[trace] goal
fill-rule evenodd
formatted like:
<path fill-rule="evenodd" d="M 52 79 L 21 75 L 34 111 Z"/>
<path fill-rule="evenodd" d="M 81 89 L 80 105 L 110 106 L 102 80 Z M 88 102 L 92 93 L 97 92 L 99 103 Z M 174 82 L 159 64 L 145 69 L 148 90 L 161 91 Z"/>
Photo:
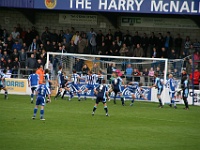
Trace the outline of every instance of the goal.
<path fill-rule="evenodd" d="M 93 71 L 94 73 L 98 73 L 99 70 L 101 70 L 105 79 L 106 79 L 109 84 L 112 72 L 113 70 L 118 71 L 119 75 L 122 77 L 123 81 L 127 84 L 130 82 L 142 82 L 145 89 L 146 93 L 144 93 L 147 97 L 149 101 L 157 102 L 156 93 L 156 89 L 152 89 L 148 88 L 154 83 L 154 78 L 153 76 L 156 71 L 159 75 L 159 77 L 165 81 L 167 80 L 167 76 L 170 72 L 174 74 L 177 82 L 180 82 L 180 73 L 182 69 L 183 65 L 183 60 L 171 60 L 159 58 L 154 58 L 132 57 L 113 56 L 99 55 L 79 54 L 67 53 L 63 53 L 47 52 L 47 62 L 49 61 L 54 65 L 53 71 L 52 78 L 55 79 L 58 70 L 58 66 L 62 66 L 64 71 L 67 75 L 71 74 L 73 69 L 76 69 L 77 73 L 84 77 L 88 69 Z M 168 96 L 168 92 L 166 88 L 164 88 L 164 92 L 162 94 L 163 99 L 163 103 L 167 103 L 170 101 L 169 98 L 165 98 Z M 123 88 L 126 100 L 130 98 L 130 93 Z M 84 79 L 79 83 L 84 85 Z M 142 100 L 139 96 L 137 100 Z M 82 85 L 81 88 L 85 88 Z M 92 92 L 91 95 L 92 97 Z"/>

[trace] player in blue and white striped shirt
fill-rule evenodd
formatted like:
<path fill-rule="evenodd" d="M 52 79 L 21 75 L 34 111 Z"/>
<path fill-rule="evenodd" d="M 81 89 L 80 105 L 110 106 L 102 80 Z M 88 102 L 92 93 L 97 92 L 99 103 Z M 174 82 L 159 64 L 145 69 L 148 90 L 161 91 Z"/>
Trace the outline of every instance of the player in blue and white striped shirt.
<path fill-rule="evenodd" d="M 45 99 L 47 94 L 48 96 L 49 102 L 51 102 L 51 100 L 50 93 L 51 95 L 50 89 L 46 86 L 45 82 L 44 84 L 41 84 L 37 87 L 36 92 L 37 97 L 36 102 L 35 108 L 34 109 L 34 113 L 32 119 L 35 119 L 36 117 L 37 112 L 39 105 L 41 106 L 40 113 L 40 120 L 45 120 L 44 117 L 44 113 Z"/>
<path fill-rule="evenodd" d="M 59 71 L 57 73 L 57 80 L 58 90 L 55 98 L 53 99 L 55 99 L 61 94 L 62 90 L 63 86 L 62 88 L 62 82 L 61 84 L 62 80 L 61 82 L 62 78 L 62 66 L 59 66 Z"/>
<path fill-rule="evenodd" d="M 47 69 L 45 69 L 45 73 L 44 77 L 46 86 L 50 89 L 51 92 L 51 85 L 52 83 L 50 79 L 49 70 Z M 49 101 L 49 99 L 47 99 L 47 104 Z"/>
<path fill-rule="evenodd" d="M 72 97 L 73 99 L 73 94 L 76 93 L 77 93 L 78 97 L 78 101 L 80 101 L 80 94 L 81 90 L 80 89 L 78 86 L 79 80 L 82 79 L 76 72 L 75 68 L 73 71 L 73 74 L 71 76 L 71 85 L 70 86 L 73 91 L 70 91 L 70 95 L 69 99 L 70 101 Z"/>
<path fill-rule="evenodd" d="M 28 78 L 28 86 L 31 87 L 31 103 L 33 103 L 34 95 L 35 91 L 39 84 L 39 76 L 35 73 L 31 74 L 30 74 Z"/>
<path fill-rule="evenodd" d="M 166 85 L 169 89 L 169 94 L 171 102 L 169 106 L 170 106 L 171 108 L 173 103 L 174 105 L 175 110 L 177 107 L 176 108 L 175 96 L 175 92 L 176 84 L 174 78 L 173 80 L 173 75 L 171 74 L 169 74 L 168 78 L 169 76 L 169 78 L 166 84 Z"/>
<path fill-rule="evenodd" d="M 95 87 L 96 81 L 96 80 L 98 77 L 98 75 L 92 73 L 92 71 L 88 71 L 88 75 L 86 77 L 86 81 L 87 85 L 85 90 L 84 91 L 85 96 L 84 99 L 86 100 L 87 91 L 89 90 L 93 90 L 93 92 Z"/>
<path fill-rule="evenodd" d="M 159 101 L 159 108 L 163 108 L 162 99 L 161 101 L 161 96 L 163 89 L 163 84 L 161 80 L 158 76 L 158 73 L 156 73 L 154 74 L 155 80 L 154 86 L 153 84 L 150 88 L 154 87 L 157 88 L 158 92 L 157 90 L 157 97 Z"/>
<path fill-rule="evenodd" d="M 136 98 L 141 98 L 141 97 L 145 99 L 146 100 L 148 99 L 144 96 L 143 92 L 144 94 L 144 89 L 142 88 L 143 84 L 141 83 L 140 82 L 138 86 L 138 84 L 136 85 L 135 83 L 130 83 L 128 84 L 133 84 L 134 85 L 135 84 L 135 86 L 131 86 L 129 87 L 131 92 L 133 93 L 131 93 L 132 99 L 130 106 L 133 106 L 134 102 Z"/>
<path fill-rule="evenodd" d="M 5 83 L 6 74 L 6 70 L 2 70 L 4 71 L 1 73 L 0 74 L 0 91 L 2 88 L 5 92 L 4 97 L 4 99 L 8 99 L 8 95 L 7 97 L 8 94 L 7 89 Z"/>

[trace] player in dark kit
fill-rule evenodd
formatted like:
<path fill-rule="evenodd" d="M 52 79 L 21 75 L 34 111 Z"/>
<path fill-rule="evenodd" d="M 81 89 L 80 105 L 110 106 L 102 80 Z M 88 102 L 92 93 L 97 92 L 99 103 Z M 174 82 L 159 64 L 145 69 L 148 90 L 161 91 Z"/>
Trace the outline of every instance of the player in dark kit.
<path fill-rule="evenodd" d="M 114 104 L 116 104 L 116 98 L 117 94 L 119 94 L 122 102 L 122 106 L 125 106 L 124 102 L 124 98 L 122 94 L 121 85 L 124 84 L 124 83 L 121 77 L 119 77 L 117 72 L 113 72 L 112 76 L 114 77 L 111 84 L 112 88 L 109 92 L 109 93 L 113 91 L 115 93 L 114 98 Z"/>
<path fill-rule="evenodd" d="M 58 76 L 60 83 L 59 81 L 60 85 L 59 86 L 60 90 L 58 90 L 58 92 L 54 98 L 56 100 L 59 95 L 61 94 L 61 91 L 64 87 L 65 89 L 66 83 L 66 77 L 64 73 L 65 72 L 61 72 L 59 75 L 59 78 Z"/>
<path fill-rule="evenodd" d="M 186 76 L 185 76 L 181 79 L 183 80 L 182 91 L 183 91 L 182 96 L 185 106 L 184 110 L 185 109 L 188 110 L 189 108 L 187 98 L 188 98 L 189 90 L 189 82 Z"/>
<path fill-rule="evenodd" d="M 106 113 L 106 116 L 110 116 L 108 114 L 108 110 L 106 102 L 106 97 L 108 97 L 108 87 L 105 83 L 107 82 L 104 80 L 102 80 L 102 82 L 98 87 L 94 89 L 94 93 L 95 92 L 97 96 L 96 97 L 96 101 L 95 105 L 93 109 L 92 115 L 94 116 L 94 114 L 96 110 L 99 103 L 100 102 L 102 102 L 104 106 L 104 109 Z"/>

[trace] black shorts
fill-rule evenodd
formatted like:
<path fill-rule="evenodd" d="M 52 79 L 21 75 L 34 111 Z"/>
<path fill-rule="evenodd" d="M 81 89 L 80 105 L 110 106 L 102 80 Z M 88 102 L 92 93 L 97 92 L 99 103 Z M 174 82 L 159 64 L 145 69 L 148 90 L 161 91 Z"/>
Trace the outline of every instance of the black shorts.
<path fill-rule="evenodd" d="M 96 104 L 99 104 L 97 103 L 102 102 L 103 104 L 106 103 L 106 99 L 102 97 L 97 97 L 96 100 Z"/>

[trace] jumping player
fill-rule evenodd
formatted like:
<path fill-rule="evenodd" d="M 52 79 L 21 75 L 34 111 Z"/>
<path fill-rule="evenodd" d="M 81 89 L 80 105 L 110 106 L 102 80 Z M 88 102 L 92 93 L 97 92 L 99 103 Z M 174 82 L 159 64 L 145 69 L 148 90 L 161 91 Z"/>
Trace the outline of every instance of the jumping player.
<path fill-rule="evenodd" d="M 4 99 L 8 99 L 8 93 L 5 83 L 6 74 L 6 70 L 4 69 L 2 73 L 0 75 L 0 90 L 4 89 L 3 90 L 5 91 L 4 95 Z"/>
<path fill-rule="evenodd" d="M 92 71 L 88 71 L 88 75 L 86 77 L 86 81 L 87 85 L 85 90 L 84 91 L 84 96 L 85 94 L 84 99 L 86 100 L 87 91 L 89 90 L 93 90 L 93 92 L 95 87 L 96 81 L 96 77 L 97 79 L 98 75 L 92 73 Z"/>
<path fill-rule="evenodd" d="M 80 79 L 82 79 L 76 72 L 76 70 L 73 70 L 73 74 L 71 76 L 71 88 L 73 91 L 73 92 L 71 91 L 70 90 L 70 95 L 69 99 L 70 101 L 72 97 L 73 99 L 73 96 L 74 92 L 77 93 L 78 97 L 78 101 L 80 101 L 80 93 L 81 91 L 79 87 L 78 88 L 78 83 Z"/>
<path fill-rule="evenodd" d="M 188 110 L 189 108 L 188 101 L 187 100 L 189 92 L 189 82 L 186 75 L 185 77 L 184 75 L 183 79 L 182 92 L 183 90 L 182 96 L 185 106 L 185 108 L 183 109 Z"/>
<path fill-rule="evenodd" d="M 150 88 L 154 87 L 157 88 L 157 97 L 159 101 L 159 108 L 163 108 L 162 99 L 161 101 L 161 96 L 163 89 L 163 84 L 161 80 L 158 76 L 158 73 L 156 73 L 154 74 L 155 80 L 154 86 L 153 84 Z"/>
<path fill-rule="evenodd" d="M 36 104 L 34 109 L 34 113 L 32 119 L 35 119 L 36 117 L 37 112 L 39 105 L 41 106 L 40 113 L 40 120 L 45 120 L 44 117 L 44 113 L 45 99 L 47 94 L 48 96 L 49 102 L 51 102 L 51 100 L 50 93 L 51 95 L 49 88 L 45 85 L 47 84 L 40 84 L 36 90 L 37 99 L 36 100 Z"/>
<path fill-rule="evenodd" d="M 56 100 L 56 98 L 60 95 L 62 91 L 62 87 L 60 86 L 62 86 L 61 82 L 62 70 L 62 66 L 59 66 L 59 70 L 57 74 L 57 80 L 58 90 L 56 95 L 57 96 L 53 98 Z"/>
<path fill-rule="evenodd" d="M 49 70 L 47 69 L 45 69 L 45 75 L 44 76 L 46 85 L 50 90 L 51 92 L 51 87 L 52 81 L 50 79 Z M 47 99 L 47 104 L 49 101 L 49 99 Z"/>
<path fill-rule="evenodd" d="M 123 81 L 121 77 L 118 76 L 117 72 L 113 72 L 112 76 L 115 78 L 113 79 L 111 84 L 112 88 L 109 92 L 112 92 L 113 91 L 115 95 L 114 96 L 114 104 L 116 104 L 116 97 L 119 92 L 119 94 L 121 99 L 122 105 L 123 106 L 125 106 L 124 99 L 123 95 L 122 94 L 121 85 L 123 84 L 125 86 Z"/>
<path fill-rule="evenodd" d="M 108 110 L 106 102 L 106 98 L 108 95 L 108 87 L 105 83 L 107 82 L 104 80 L 102 80 L 102 83 L 96 88 L 94 90 L 97 96 L 96 98 L 96 102 L 93 109 L 92 116 L 94 116 L 96 110 L 99 103 L 100 102 L 102 102 L 104 106 L 104 109 L 106 113 L 106 116 L 110 116 L 108 114 Z"/>
<path fill-rule="evenodd" d="M 128 88 L 132 88 L 132 91 L 135 91 L 130 95 L 132 96 L 132 100 L 130 106 L 133 106 L 134 102 L 137 97 L 141 98 L 141 97 L 145 99 L 146 101 L 147 99 L 143 93 L 144 93 L 144 89 L 142 88 L 143 84 L 141 83 L 139 83 L 139 85 L 134 87 L 134 86 Z"/>
<path fill-rule="evenodd" d="M 169 105 L 171 108 L 173 103 L 175 109 L 177 109 L 175 98 L 175 92 L 176 84 L 173 78 L 173 75 L 171 74 L 169 74 L 168 78 L 169 76 L 169 78 L 166 84 L 166 86 L 169 88 L 169 92 L 170 100 L 171 101 Z"/>
<path fill-rule="evenodd" d="M 31 103 L 33 103 L 35 91 L 39 84 L 39 78 L 38 74 L 34 73 L 32 74 L 30 74 L 28 78 L 28 86 L 31 87 Z"/>

